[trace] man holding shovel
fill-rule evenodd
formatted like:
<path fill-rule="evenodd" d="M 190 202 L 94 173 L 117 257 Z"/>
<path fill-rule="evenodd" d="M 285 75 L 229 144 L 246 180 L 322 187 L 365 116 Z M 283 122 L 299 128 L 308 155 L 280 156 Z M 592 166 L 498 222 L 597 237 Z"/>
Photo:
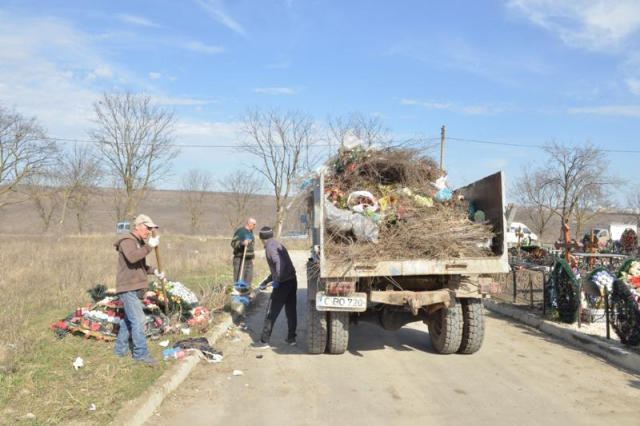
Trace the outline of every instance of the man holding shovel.
<path fill-rule="evenodd" d="M 250 217 L 244 226 L 235 231 L 231 243 L 233 250 L 233 262 L 234 278 L 235 282 L 244 282 L 250 289 L 253 276 L 254 248 L 254 240 L 253 231 L 256 225 L 256 220 Z M 244 259 L 244 267 L 242 273 L 243 276 L 240 276 L 241 269 Z"/>
<path fill-rule="evenodd" d="M 118 254 L 118 267 L 116 281 L 116 291 L 124 307 L 125 319 L 121 322 L 114 350 L 115 356 L 122 357 L 129 355 L 129 339 L 133 340 L 133 360 L 148 365 L 153 365 L 158 362 L 149 355 L 144 329 L 145 317 L 139 291 L 147 289 L 147 275 L 154 274 L 159 280 L 164 280 L 164 273 L 146 264 L 145 258 L 159 243 L 159 237 L 150 237 L 151 231 L 157 227 L 149 217 L 141 214 L 135 218 L 133 231 L 119 240 L 114 244 Z M 147 243 L 144 241 L 149 238 Z"/>
<path fill-rule="evenodd" d="M 270 299 L 260 341 L 250 344 L 251 349 L 266 349 L 270 347 L 269 342 L 274 324 L 279 314 L 284 306 L 288 327 L 288 335 L 284 342 L 290 345 L 296 345 L 297 311 L 296 305 L 297 301 L 297 280 L 296 271 L 286 248 L 273 238 L 274 234 L 273 229 L 269 227 L 263 227 L 260 231 L 259 236 L 265 248 L 265 256 L 271 273 L 260 285 L 260 290 L 264 290 L 270 282 L 273 289 Z"/>

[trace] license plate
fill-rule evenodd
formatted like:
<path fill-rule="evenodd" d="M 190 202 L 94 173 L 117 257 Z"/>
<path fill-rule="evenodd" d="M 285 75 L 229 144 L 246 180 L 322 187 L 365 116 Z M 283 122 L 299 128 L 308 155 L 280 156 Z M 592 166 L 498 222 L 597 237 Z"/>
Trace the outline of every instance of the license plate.
<path fill-rule="evenodd" d="M 327 295 L 323 292 L 318 292 L 316 298 L 316 309 L 319 311 L 341 311 L 364 312 L 367 307 L 367 298 L 366 293 L 355 293 L 351 296 L 335 296 Z"/>

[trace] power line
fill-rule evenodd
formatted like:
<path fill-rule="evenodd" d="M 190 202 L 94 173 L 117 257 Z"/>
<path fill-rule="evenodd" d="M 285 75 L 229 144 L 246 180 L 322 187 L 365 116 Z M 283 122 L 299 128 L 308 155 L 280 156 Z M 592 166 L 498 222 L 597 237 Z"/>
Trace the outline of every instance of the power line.
<path fill-rule="evenodd" d="M 459 138 L 447 137 L 447 140 L 451 140 L 465 142 L 494 145 L 519 147 L 534 148 L 542 149 L 546 147 L 543 145 L 532 145 L 512 143 L 500 142 L 480 140 Z M 598 149 L 603 152 L 622 153 L 640 153 L 640 150 L 626 150 L 604 149 Z"/>
<path fill-rule="evenodd" d="M 240 148 L 246 145 L 228 145 L 208 144 L 204 145 L 182 144 L 166 144 L 165 146 L 185 148 Z M 104 143 L 114 144 L 118 142 L 111 141 L 101 142 L 101 141 L 85 139 L 76 139 L 52 137 L 44 137 L 37 140 L 47 140 L 63 142 L 77 142 L 97 144 Z M 412 139 L 400 140 L 392 140 L 388 142 L 391 144 L 400 144 L 426 142 L 435 140 L 438 138 L 410 138 Z M 323 144 L 312 144 L 316 147 L 332 147 L 339 146 L 339 143 L 329 144 L 325 143 Z M 148 143 L 141 143 L 141 145 L 151 145 Z M 249 146 L 259 146 L 253 144 Z M 426 148 L 432 147 L 430 145 Z"/>

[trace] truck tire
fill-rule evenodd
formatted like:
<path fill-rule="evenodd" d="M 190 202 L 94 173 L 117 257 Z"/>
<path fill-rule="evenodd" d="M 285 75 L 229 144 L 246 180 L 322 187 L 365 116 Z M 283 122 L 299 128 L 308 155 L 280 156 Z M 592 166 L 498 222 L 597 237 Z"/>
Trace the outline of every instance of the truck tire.
<path fill-rule="evenodd" d="M 463 328 L 461 344 L 458 353 L 465 354 L 472 354 L 478 351 L 483 344 L 485 328 L 484 313 L 482 299 L 463 299 L 462 304 L 463 324 Z"/>
<path fill-rule="evenodd" d="M 328 332 L 327 323 L 327 313 L 318 311 L 317 312 L 314 300 L 307 300 L 307 349 L 309 354 L 320 354 L 325 352 L 327 341 Z"/>
<path fill-rule="evenodd" d="M 341 312 L 331 311 L 329 314 L 329 325 L 328 348 L 329 353 L 334 354 L 343 354 L 347 349 L 349 337 L 349 312 Z"/>
<path fill-rule="evenodd" d="M 442 308 L 435 313 L 433 319 L 429 321 L 428 328 L 431 342 L 435 350 L 442 354 L 452 354 L 457 352 L 461 345 L 463 326 L 463 319 L 461 302 L 457 299 L 455 305 L 448 308 Z"/>

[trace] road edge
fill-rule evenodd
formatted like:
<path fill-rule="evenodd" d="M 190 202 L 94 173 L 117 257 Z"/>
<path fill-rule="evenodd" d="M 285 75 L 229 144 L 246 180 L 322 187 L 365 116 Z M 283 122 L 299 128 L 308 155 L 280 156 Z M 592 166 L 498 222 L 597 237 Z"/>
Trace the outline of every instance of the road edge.
<path fill-rule="evenodd" d="M 555 337 L 583 351 L 596 355 L 616 366 L 632 372 L 636 374 L 640 374 L 640 355 L 629 351 L 621 344 L 613 342 L 610 343 L 597 338 L 576 331 L 563 328 L 551 322 L 543 320 L 539 317 L 504 303 L 498 303 L 492 300 L 484 299 L 484 305 L 488 310 L 519 321 L 523 323 Z"/>
<path fill-rule="evenodd" d="M 120 409 L 109 425 L 114 426 L 141 426 L 151 418 L 156 409 L 160 407 L 164 399 L 177 389 L 201 360 L 198 356 L 192 356 L 175 363 L 138 397 L 125 403 Z M 223 314 L 225 317 L 221 323 L 217 324 L 213 330 L 205 336 L 213 347 L 216 341 L 227 331 L 228 327 L 244 315 L 248 306 L 239 303 L 236 308 L 232 307 L 232 312 Z M 252 303 L 261 292 L 257 289 L 253 289 L 249 296 Z"/>

